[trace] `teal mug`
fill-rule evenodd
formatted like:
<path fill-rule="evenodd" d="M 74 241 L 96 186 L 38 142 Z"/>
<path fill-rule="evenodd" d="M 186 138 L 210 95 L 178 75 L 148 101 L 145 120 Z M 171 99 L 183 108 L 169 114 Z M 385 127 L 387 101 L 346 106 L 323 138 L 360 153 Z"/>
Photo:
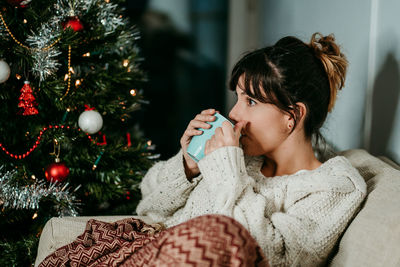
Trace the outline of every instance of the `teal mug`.
<path fill-rule="evenodd" d="M 223 122 L 225 121 L 229 121 L 229 120 L 225 118 L 225 117 L 218 113 L 213 114 L 217 118 L 213 121 L 209 122 L 206 122 L 212 126 L 208 129 L 199 128 L 199 130 L 203 131 L 204 132 L 200 135 L 196 135 L 192 137 L 191 141 L 188 146 L 187 151 L 188 155 L 196 162 L 200 161 L 205 155 L 204 154 L 205 145 L 208 139 L 209 140 L 214 135 L 215 131 L 218 127 L 222 127 Z M 233 128 L 233 124 L 231 123 L 231 124 Z"/>

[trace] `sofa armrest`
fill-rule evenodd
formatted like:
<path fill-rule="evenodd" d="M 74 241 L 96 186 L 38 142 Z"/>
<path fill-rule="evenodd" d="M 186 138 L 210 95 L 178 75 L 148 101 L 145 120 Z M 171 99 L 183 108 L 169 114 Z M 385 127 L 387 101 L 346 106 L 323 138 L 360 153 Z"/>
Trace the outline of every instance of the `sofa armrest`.
<path fill-rule="evenodd" d="M 35 267 L 39 265 L 45 258 L 57 249 L 74 241 L 78 236 L 84 232 L 86 224 L 89 219 L 95 219 L 100 221 L 109 222 L 113 222 L 127 218 L 135 217 L 144 221 L 147 223 L 153 223 L 150 219 L 146 217 L 135 216 L 131 215 L 123 215 L 121 216 L 103 216 L 61 217 L 54 217 L 49 220 L 44 227 L 40 238 L 37 255 L 35 263 Z"/>
<path fill-rule="evenodd" d="M 350 266 L 354 267 L 385 266 L 395 267 L 400 265 L 400 226 L 399 228 L 400 214 L 399 204 L 400 202 L 400 172 L 397 164 L 384 157 L 375 157 L 364 150 L 356 149 L 341 152 L 341 154 L 348 158 L 354 167 L 358 170 L 365 180 L 367 185 L 367 196 L 358 213 L 345 231 L 338 245 L 336 253 L 329 263 L 329 267 L 340 267 Z"/>

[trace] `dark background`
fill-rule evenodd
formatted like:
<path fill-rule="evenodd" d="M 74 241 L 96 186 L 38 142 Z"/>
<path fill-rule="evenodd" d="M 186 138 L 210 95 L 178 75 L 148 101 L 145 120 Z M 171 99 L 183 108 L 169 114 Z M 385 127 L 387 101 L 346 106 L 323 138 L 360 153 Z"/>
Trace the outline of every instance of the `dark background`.
<path fill-rule="evenodd" d="M 180 147 L 179 141 L 190 120 L 203 109 L 214 108 L 220 111 L 224 110 L 224 102 L 226 87 L 226 53 L 227 31 L 227 0 L 218 1 L 206 0 L 199 1 L 189 0 L 190 32 L 183 32 L 177 28 L 169 14 L 149 8 L 149 1 L 141 0 L 128 0 L 126 6 L 126 13 L 137 26 L 142 35 L 138 43 L 144 60 L 141 67 L 147 72 L 148 81 L 143 90 L 144 95 L 149 104 L 145 104 L 140 111 L 136 113 L 137 119 L 145 137 L 151 140 L 156 146 L 155 152 L 161 154 L 159 159 L 166 159 L 177 153 Z"/>

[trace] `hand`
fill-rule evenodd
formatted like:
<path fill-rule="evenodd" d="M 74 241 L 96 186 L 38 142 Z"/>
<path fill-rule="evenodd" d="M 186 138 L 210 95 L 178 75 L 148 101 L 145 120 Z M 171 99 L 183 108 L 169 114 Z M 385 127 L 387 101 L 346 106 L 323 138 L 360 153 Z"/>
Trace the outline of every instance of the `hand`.
<path fill-rule="evenodd" d="M 181 147 L 183 152 L 184 160 L 185 172 L 188 179 L 192 178 L 198 175 L 200 171 L 197 164 L 187 153 L 187 148 L 193 136 L 198 135 L 202 135 L 203 131 L 197 129 L 200 128 L 207 129 L 211 127 L 211 125 L 205 122 L 209 121 L 213 121 L 217 118 L 214 115 L 216 111 L 215 109 L 207 109 L 209 110 L 204 110 L 199 114 L 192 120 L 189 122 L 188 126 L 180 140 Z"/>
<path fill-rule="evenodd" d="M 219 148 L 226 146 L 239 146 L 239 141 L 241 133 L 242 128 L 248 123 L 244 121 L 242 121 L 238 122 L 233 128 L 230 123 L 226 121 L 222 123 L 222 127 L 218 127 L 215 131 L 215 133 L 212 137 L 212 138 L 207 141 L 205 147 L 205 155 L 206 155 L 214 151 Z"/>

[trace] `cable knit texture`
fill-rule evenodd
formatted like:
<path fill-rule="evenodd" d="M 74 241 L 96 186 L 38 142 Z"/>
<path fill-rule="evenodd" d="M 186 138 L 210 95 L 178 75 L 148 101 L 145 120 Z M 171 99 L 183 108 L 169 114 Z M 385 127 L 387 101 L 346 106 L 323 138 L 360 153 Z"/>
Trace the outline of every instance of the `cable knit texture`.
<path fill-rule="evenodd" d="M 185 177 L 182 151 L 167 161 L 158 162 L 148 172 L 141 183 L 142 199 L 137 208 L 137 214 L 144 216 L 148 216 L 155 221 L 163 222 L 168 228 L 200 215 L 209 214 L 223 214 L 234 218 L 249 230 L 263 250 L 271 266 L 317 266 L 323 264 L 340 236 L 357 211 L 366 194 L 366 184 L 358 172 L 344 156 L 337 156 L 330 159 L 314 170 L 302 170 L 294 174 L 274 177 L 264 177 L 260 171 L 263 161 L 261 157 L 244 157 L 242 148 L 234 147 L 223 147 L 209 154 L 198 163 L 201 174 L 190 182 Z"/>

